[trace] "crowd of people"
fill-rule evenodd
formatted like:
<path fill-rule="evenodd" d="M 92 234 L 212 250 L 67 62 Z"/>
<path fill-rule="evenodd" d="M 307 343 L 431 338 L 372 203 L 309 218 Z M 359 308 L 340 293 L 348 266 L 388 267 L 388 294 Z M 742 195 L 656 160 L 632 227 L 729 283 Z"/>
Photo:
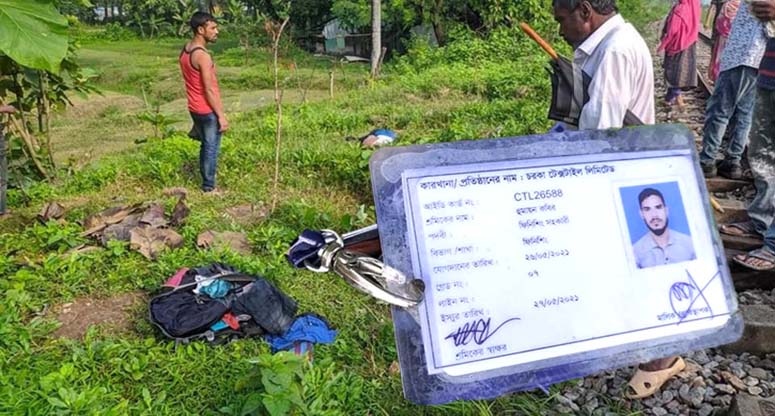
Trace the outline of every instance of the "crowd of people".
<path fill-rule="evenodd" d="M 756 270 L 775 270 L 775 141 L 775 35 L 769 28 L 775 25 L 775 0 L 716 0 L 715 39 L 708 75 L 716 84 L 707 104 L 700 157 L 702 172 L 707 178 L 719 175 L 733 179 L 743 178 L 742 159 L 747 145 L 749 162 L 757 193 L 749 209 L 750 221 L 720 226 L 721 233 L 762 239 L 762 247 L 734 258 L 737 263 Z M 581 110 L 578 125 L 579 129 L 603 129 L 624 127 L 624 114 L 631 112 L 645 124 L 655 123 L 653 65 L 649 48 L 638 32 L 618 14 L 616 0 L 553 0 L 553 11 L 563 37 L 574 49 L 573 65 L 591 77 L 588 88 L 589 100 Z M 680 108 L 684 105 L 682 93 L 697 86 L 697 45 L 702 13 L 700 0 L 676 0 L 665 20 L 658 51 L 664 53 L 663 74 L 667 86 L 665 104 Z M 629 398 L 643 398 L 652 395 L 670 378 L 684 369 L 686 363 L 679 357 L 667 357 L 639 365 L 629 385 Z M 730 125 L 729 143 L 720 162 L 717 158 L 723 138 Z"/>

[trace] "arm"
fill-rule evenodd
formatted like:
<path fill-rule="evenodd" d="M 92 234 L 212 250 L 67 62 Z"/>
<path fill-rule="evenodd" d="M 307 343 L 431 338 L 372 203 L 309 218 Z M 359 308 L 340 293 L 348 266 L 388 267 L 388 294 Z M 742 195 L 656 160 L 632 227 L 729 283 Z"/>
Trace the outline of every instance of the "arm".
<path fill-rule="evenodd" d="M 4 105 L 0 106 L 0 114 L 6 113 L 10 114 L 15 112 L 16 111 L 15 107 L 14 107 L 10 105 Z"/>
<path fill-rule="evenodd" d="M 754 16 L 760 20 L 766 22 L 775 20 L 775 0 L 753 0 L 751 3 L 751 11 Z"/>
<path fill-rule="evenodd" d="M 631 84 L 628 72 L 634 70 L 634 64 L 628 63 L 625 56 L 616 52 L 611 52 L 606 54 L 600 64 L 589 85 L 589 100 L 582 110 L 579 122 L 579 129 L 605 129 L 622 127 L 624 118 L 631 100 L 631 95 L 635 86 Z"/>
<path fill-rule="evenodd" d="M 215 77 L 212 60 L 208 53 L 196 53 L 193 57 L 194 66 L 198 69 L 201 75 L 206 100 L 217 116 L 221 132 L 226 131 L 229 125 L 225 115 L 220 97 L 216 92 L 215 87 Z"/>

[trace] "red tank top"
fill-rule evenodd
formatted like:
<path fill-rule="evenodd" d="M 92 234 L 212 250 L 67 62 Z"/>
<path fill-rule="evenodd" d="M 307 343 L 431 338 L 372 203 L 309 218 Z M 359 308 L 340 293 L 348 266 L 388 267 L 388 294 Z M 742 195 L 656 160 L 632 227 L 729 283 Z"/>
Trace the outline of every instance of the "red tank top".
<path fill-rule="evenodd" d="M 204 85 L 200 71 L 193 67 L 191 54 L 197 50 L 207 51 L 201 47 L 194 47 L 188 52 L 184 46 L 179 57 L 179 62 L 184 80 L 185 84 L 189 111 L 198 114 L 209 114 L 215 112 L 208 103 L 205 94 Z M 220 98 L 219 86 L 215 74 L 215 66 L 213 62 L 213 84 L 216 97 Z"/>

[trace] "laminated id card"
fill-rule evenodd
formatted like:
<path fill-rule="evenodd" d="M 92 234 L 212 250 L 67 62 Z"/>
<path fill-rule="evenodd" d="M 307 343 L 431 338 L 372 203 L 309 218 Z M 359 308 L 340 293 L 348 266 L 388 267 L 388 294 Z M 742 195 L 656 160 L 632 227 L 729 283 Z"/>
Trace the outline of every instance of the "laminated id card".
<path fill-rule="evenodd" d="M 586 131 L 380 149 L 371 158 L 370 167 L 384 263 L 425 284 L 425 299 L 413 309 L 392 308 L 405 397 L 415 403 L 438 404 L 456 400 L 492 398 L 513 391 L 534 389 L 597 372 L 732 342 L 741 336 L 743 324 L 723 250 L 713 220 L 709 197 L 698 163 L 693 136 L 685 127 L 672 124 L 603 131 Z"/>

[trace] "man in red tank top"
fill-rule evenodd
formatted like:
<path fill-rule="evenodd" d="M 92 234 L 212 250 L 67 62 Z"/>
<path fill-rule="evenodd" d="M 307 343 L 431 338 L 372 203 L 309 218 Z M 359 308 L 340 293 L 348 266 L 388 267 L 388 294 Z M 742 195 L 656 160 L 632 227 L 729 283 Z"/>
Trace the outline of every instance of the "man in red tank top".
<path fill-rule="evenodd" d="M 218 35 L 218 28 L 217 23 L 212 15 L 202 12 L 197 12 L 191 17 L 190 24 L 193 31 L 193 39 L 187 43 L 181 52 L 179 62 L 185 84 L 188 102 L 188 108 L 193 121 L 193 127 L 189 135 L 193 138 L 201 142 L 200 151 L 200 170 L 202 177 L 202 191 L 211 193 L 216 187 L 215 181 L 217 162 L 222 133 L 228 129 L 229 125 L 224 112 L 219 90 L 214 63 L 209 53 L 205 47 L 209 43 L 215 42 Z"/>

